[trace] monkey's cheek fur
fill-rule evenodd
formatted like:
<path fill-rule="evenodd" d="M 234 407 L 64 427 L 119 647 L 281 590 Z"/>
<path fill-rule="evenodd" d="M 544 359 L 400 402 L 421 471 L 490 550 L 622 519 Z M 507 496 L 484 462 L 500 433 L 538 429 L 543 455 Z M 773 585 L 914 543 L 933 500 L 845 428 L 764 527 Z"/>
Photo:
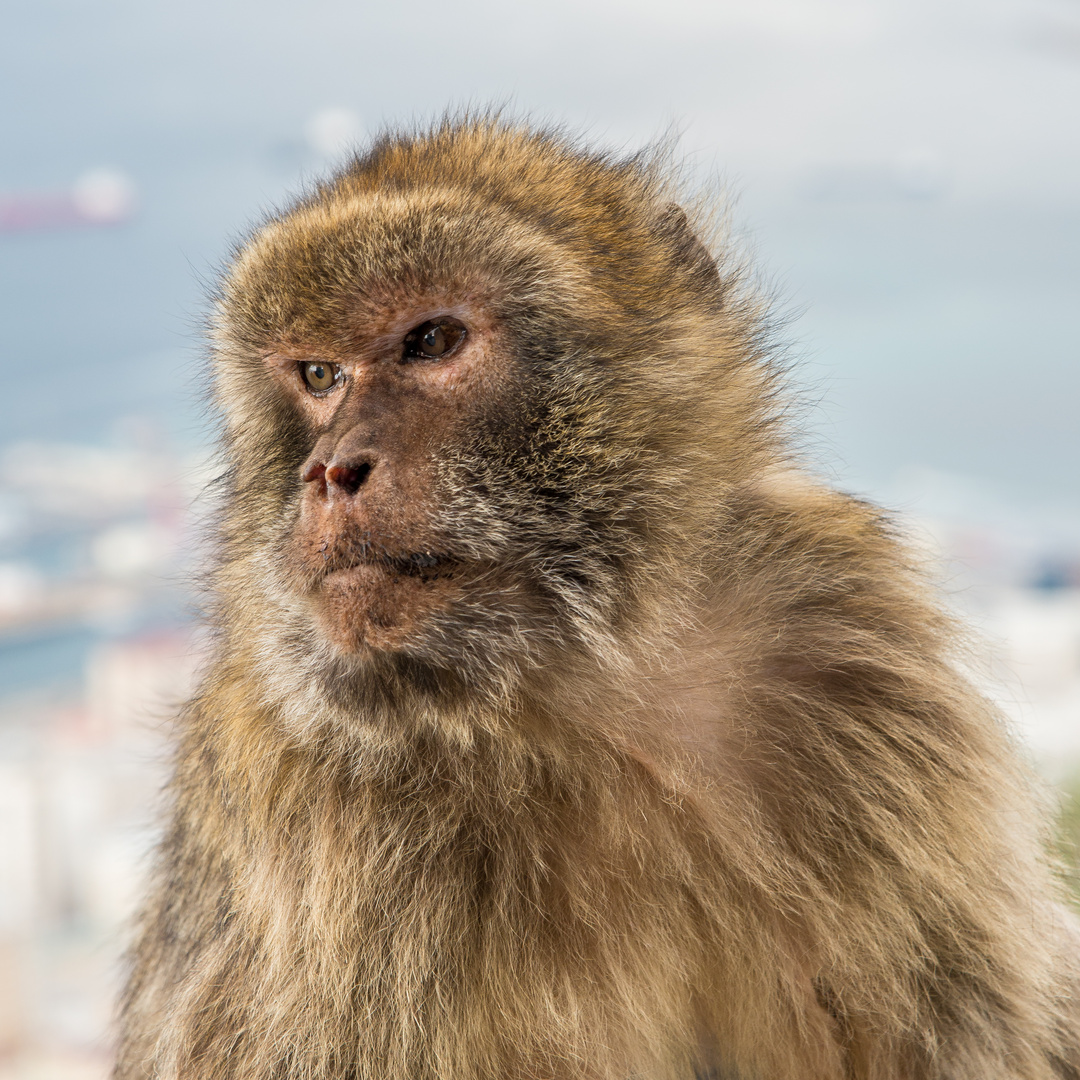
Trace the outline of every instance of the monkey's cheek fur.
<path fill-rule="evenodd" d="M 365 564 L 329 573 L 323 578 L 313 597 L 317 618 L 329 641 L 344 652 L 355 653 L 369 649 L 380 651 L 396 650 L 407 646 L 434 614 L 446 610 L 462 589 L 450 574 L 405 574 L 382 564 Z"/>

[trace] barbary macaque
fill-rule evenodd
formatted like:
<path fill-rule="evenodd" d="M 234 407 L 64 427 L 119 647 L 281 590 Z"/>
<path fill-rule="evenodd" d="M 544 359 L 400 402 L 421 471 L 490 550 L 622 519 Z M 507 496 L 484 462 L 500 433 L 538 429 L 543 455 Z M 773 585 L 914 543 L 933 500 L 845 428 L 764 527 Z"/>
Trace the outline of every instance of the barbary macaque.
<path fill-rule="evenodd" d="M 994 708 L 961 674 L 956 631 L 882 511 L 821 484 L 795 455 L 765 307 L 708 226 L 707 208 L 684 210 L 665 167 L 644 155 L 621 159 L 501 118 L 465 118 L 419 133 L 389 134 L 252 234 L 222 280 L 213 317 L 213 369 L 228 471 L 216 580 L 215 649 L 201 688 L 181 715 L 169 823 L 141 920 L 122 1012 L 118 1080 L 859 1080 L 1030 1080 L 1080 1077 L 1080 938 L 1046 857 L 1039 795 Z"/>

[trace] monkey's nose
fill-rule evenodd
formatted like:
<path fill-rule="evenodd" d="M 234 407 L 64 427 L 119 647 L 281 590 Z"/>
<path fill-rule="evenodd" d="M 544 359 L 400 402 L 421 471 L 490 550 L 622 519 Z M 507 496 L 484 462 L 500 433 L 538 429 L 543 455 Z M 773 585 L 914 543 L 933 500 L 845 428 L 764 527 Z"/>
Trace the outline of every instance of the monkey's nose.
<path fill-rule="evenodd" d="M 332 464 L 326 468 L 325 479 L 328 485 L 339 488 L 348 495 L 353 495 L 364 483 L 371 471 L 372 465 L 368 461 L 355 465 Z"/>
<path fill-rule="evenodd" d="M 353 463 L 332 462 L 328 465 L 318 461 L 309 465 L 301 475 L 304 482 L 320 481 L 328 488 L 336 489 L 349 496 L 354 495 L 368 478 L 373 466 L 369 460 Z"/>

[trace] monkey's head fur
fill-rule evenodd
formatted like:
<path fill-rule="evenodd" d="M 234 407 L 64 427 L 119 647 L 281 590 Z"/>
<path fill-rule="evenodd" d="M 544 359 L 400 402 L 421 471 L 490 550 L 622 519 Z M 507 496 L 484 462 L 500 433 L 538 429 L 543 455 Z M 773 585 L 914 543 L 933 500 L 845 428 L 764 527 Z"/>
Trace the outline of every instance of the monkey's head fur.
<path fill-rule="evenodd" d="M 671 624 L 707 566 L 727 492 L 778 456 L 759 308 L 735 270 L 718 265 L 674 197 L 663 168 L 645 155 L 621 161 L 577 149 L 565 139 L 486 119 L 443 126 L 427 134 L 384 139 L 257 231 L 238 252 L 220 294 L 214 329 L 218 400 L 225 417 L 232 492 L 221 584 L 238 649 L 273 677 L 288 656 L 306 671 L 317 701 L 337 700 L 354 716 L 357 695 L 483 693 L 507 701 L 518 681 L 555 660 L 617 666 L 632 641 Z M 294 663 L 286 695 L 297 696 Z"/>

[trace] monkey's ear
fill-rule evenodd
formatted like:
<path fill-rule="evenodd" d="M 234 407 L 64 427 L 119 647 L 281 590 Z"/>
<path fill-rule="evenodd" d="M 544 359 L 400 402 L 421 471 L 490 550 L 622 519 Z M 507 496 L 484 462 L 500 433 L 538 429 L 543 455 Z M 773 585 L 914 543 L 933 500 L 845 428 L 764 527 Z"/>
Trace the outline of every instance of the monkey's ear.
<path fill-rule="evenodd" d="M 667 235 L 675 245 L 678 263 L 685 268 L 704 286 L 712 290 L 720 290 L 721 284 L 718 268 L 715 260 L 704 244 L 692 229 L 685 211 L 676 203 L 669 203 L 662 213 L 659 222 L 661 231 Z"/>

